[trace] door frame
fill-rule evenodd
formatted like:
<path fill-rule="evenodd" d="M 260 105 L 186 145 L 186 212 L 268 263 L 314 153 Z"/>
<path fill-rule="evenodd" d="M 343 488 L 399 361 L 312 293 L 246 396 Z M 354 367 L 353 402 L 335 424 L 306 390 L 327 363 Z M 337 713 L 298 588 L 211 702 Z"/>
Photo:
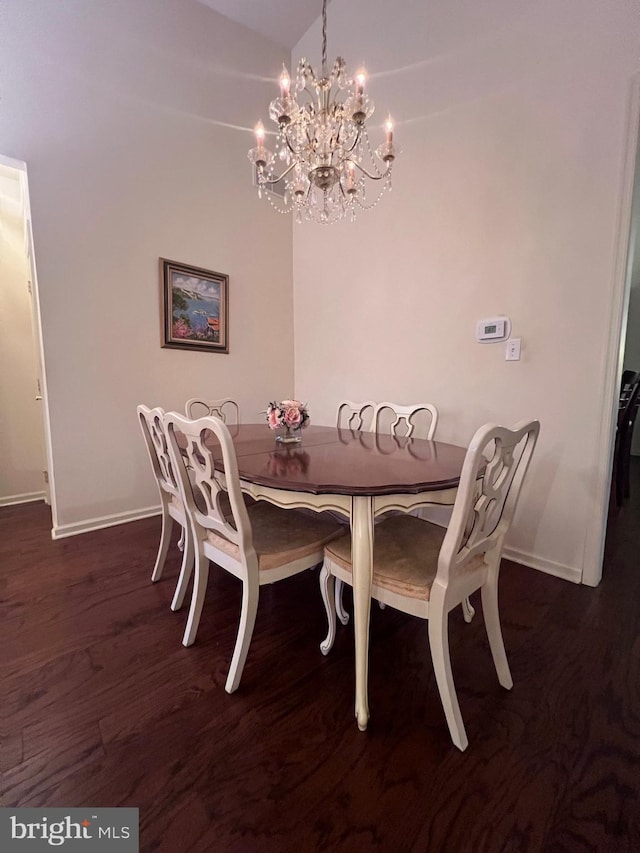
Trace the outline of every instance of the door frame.
<path fill-rule="evenodd" d="M 25 250 L 29 255 L 30 272 L 31 278 L 34 340 L 37 357 L 42 399 L 41 409 L 42 413 L 45 450 L 45 459 L 47 468 L 49 496 L 53 530 L 58 526 L 56 496 L 49 406 L 48 387 L 44 354 L 41 313 L 34 241 L 33 236 L 27 164 L 23 161 L 0 154 L 0 164 L 14 168 L 20 172 L 23 192 L 26 242 Z"/>
<path fill-rule="evenodd" d="M 583 566 L 582 583 L 596 587 L 602 578 L 604 550 L 606 536 L 620 383 L 623 367 L 633 256 L 633 245 L 631 237 L 633 196 L 636 161 L 640 159 L 638 147 L 640 123 L 640 71 L 631 77 L 627 112 L 625 153 L 622 161 L 616 231 L 618 236 L 611 282 L 611 302 L 608 339 L 602 357 L 604 375 L 602 379 L 601 414 L 597 443 L 597 457 L 598 462 L 594 506 L 591 522 L 586 530 Z"/>

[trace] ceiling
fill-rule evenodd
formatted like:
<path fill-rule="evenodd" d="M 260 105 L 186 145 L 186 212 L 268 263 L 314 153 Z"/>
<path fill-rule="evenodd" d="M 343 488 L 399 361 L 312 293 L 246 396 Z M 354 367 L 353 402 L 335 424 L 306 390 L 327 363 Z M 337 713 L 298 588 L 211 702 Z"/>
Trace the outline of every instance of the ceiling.
<path fill-rule="evenodd" d="M 259 33 L 291 50 L 315 20 L 322 14 L 322 0 L 198 0 L 204 4 L 234 21 Z"/>

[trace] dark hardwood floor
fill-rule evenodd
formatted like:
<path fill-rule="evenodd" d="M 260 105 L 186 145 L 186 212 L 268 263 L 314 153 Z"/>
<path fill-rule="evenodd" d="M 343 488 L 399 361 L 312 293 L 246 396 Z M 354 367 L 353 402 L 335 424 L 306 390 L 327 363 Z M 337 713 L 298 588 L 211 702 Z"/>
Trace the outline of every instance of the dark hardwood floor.
<path fill-rule="evenodd" d="M 390 610 L 373 609 L 370 672 L 371 725 L 367 734 L 358 732 L 353 715 L 353 648 L 351 627 L 341 628 L 331 655 L 325 659 L 317 648 L 326 630 L 316 571 L 263 589 L 253 642 L 239 692 L 230 697 L 223 689 L 239 616 L 240 584 L 222 571 L 213 571 L 197 643 L 189 650 L 180 644 L 186 614 L 168 610 L 180 560 L 175 546 L 160 583 L 149 583 L 160 531 L 157 517 L 52 543 L 48 510 L 42 503 L 0 509 L 0 679 L 1 795 L 4 806 L 138 806 L 142 851 L 368 851 L 632 851 L 640 848 L 640 475 L 636 466 L 632 501 L 611 517 L 604 580 L 598 589 L 577 586 L 505 561 L 501 577 L 501 612 L 515 689 L 500 689 L 491 662 L 479 604 L 474 622 L 465 626 L 458 608 L 450 628 L 453 669 L 471 746 L 461 754 L 449 739 L 428 656 L 426 623 Z"/>

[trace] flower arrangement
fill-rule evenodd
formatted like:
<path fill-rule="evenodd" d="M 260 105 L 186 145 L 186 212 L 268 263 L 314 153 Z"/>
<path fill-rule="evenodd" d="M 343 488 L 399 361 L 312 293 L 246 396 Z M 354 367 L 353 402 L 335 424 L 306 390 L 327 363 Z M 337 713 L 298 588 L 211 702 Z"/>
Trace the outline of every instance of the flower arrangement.
<path fill-rule="evenodd" d="M 306 427 L 309 423 L 310 419 L 306 404 L 296 400 L 284 400 L 280 402 L 269 402 L 266 411 L 266 418 L 269 428 L 273 430 L 283 427 L 288 431 Z"/>

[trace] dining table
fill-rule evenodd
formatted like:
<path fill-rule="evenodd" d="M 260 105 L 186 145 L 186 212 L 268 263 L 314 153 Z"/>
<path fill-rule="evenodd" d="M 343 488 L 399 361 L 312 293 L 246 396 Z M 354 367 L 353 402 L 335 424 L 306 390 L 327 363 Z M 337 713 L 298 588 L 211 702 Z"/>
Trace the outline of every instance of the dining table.
<path fill-rule="evenodd" d="M 391 510 L 407 512 L 426 506 L 453 505 L 466 452 L 466 448 L 443 442 L 325 426 L 310 425 L 302 431 L 300 443 L 280 443 L 264 424 L 227 424 L 234 444 L 242 490 L 257 500 L 265 500 L 284 508 L 301 508 L 317 512 L 332 511 L 344 517 L 350 524 L 352 548 L 355 654 L 355 713 L 359 729 L 365 731 L 369 720 L 368 683 L 369 620 L 375 539 L 375 518 Z M 221 461 L 215 442 L 212 437 L 211 448 L 217 462 Z"/>

